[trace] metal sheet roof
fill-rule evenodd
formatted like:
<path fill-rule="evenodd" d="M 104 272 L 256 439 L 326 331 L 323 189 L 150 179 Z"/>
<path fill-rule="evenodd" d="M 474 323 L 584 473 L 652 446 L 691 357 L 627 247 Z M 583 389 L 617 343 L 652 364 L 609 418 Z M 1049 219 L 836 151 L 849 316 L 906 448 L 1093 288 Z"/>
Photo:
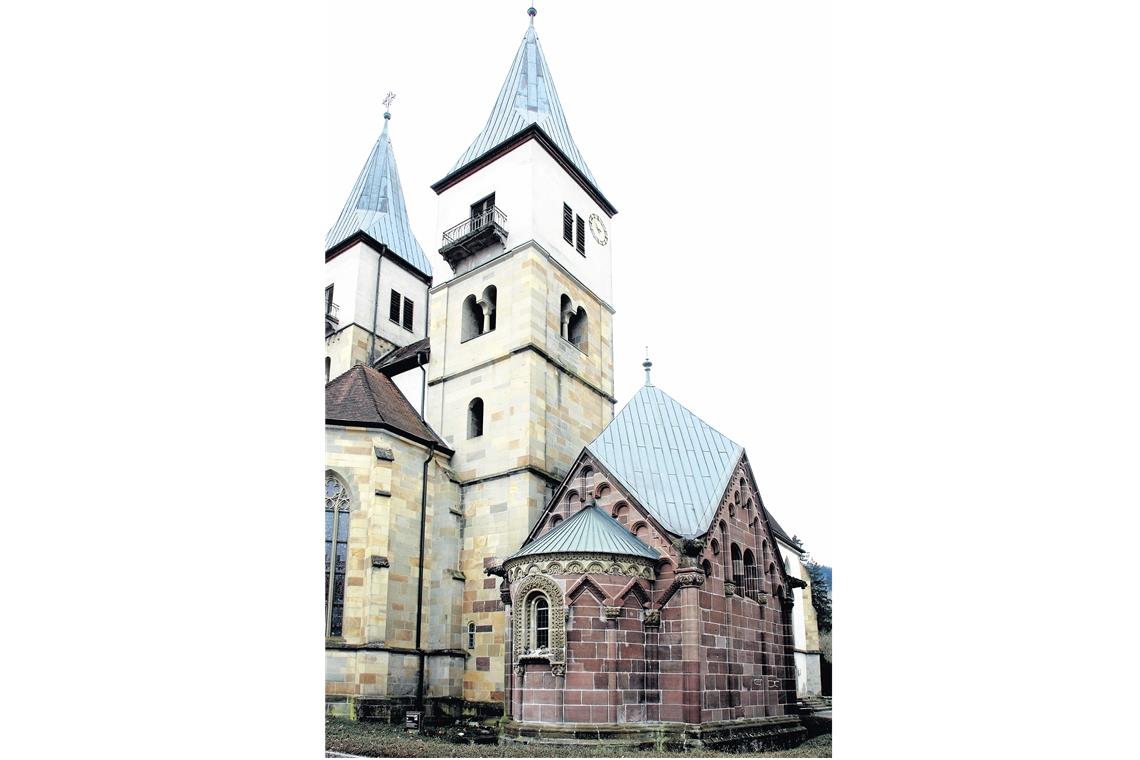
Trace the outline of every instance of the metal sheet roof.
<path fill-rule="evenodd" d="M 661 557 L 659 552 L 643 542 L 604 511 L 593 505 L 587 505 L 572 516 L 523 547 L 506 561 L 528 556 L 557 553 L 593 553 L 638 556 L 656 560 Z"/>
<path fill-rule="evenodd" d="M 587 448 L 668 531 L 690 539 L 707 531 L 743 449 L 655 386 L 642 387 L 603 431 Z"/>
<path fill-rule="evenodd" d="M 359 231 L 365 232 L 429 278 L 432 274 L 431 266 L 411 230 L 394 155 L 388 132 L 387 118 L 382 133 L 375 144 L 354 186 L 338 219 L 326 236 L 326 251 Z"/>
<path fill-rule="evenodd" d="M 529 27 L 520 46 L 492 111 L 483 129 L 453 167 L 452 172 L 472 162 L 532 124 L 537 124 L 595 188 L 597 183 L 573 140 L 548 67 L 532 23 Z"/>

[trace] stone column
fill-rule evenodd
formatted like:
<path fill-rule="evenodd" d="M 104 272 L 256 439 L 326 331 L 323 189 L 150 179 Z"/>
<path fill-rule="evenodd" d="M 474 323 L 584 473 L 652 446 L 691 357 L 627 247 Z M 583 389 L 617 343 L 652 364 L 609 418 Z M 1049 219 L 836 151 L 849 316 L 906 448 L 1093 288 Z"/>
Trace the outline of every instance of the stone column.
<path fill-rule="evenodd" d="M 678 569 L 677 581 L 680 586 L 671 604 L 678 604 L 683 612 L 682 639 L 682 710 L 683 722 L 697 724 L 701 723 L 702 673 L 703 667 L 700 644 L 703 627 L 699 597 L 700 587 L 705 581 L 703 570 L 697 567 L 684 567 Z"/>
<path fill-rule="evenodd" d="M 620 691 L 617 687 L 617 672 L 618 652 L 617 635 L 618 625 L 617 621 L 621 614 L 621 607 L 611 606 L 604 606 L 604 615 L 609 624 L 606 633 L 607 638 L 608 686 L 610 694 L 609 714 L 609 722 L 616 724 L 620 697 Z"/>
<path fill-rule="evenodd" d="M 490 331 L 490 323 L 491 317 L 494 311 L 494 307 L 490 302 L 480 300 L 478 304 L 482 312 L 482 324 L 481 335 Z"/>

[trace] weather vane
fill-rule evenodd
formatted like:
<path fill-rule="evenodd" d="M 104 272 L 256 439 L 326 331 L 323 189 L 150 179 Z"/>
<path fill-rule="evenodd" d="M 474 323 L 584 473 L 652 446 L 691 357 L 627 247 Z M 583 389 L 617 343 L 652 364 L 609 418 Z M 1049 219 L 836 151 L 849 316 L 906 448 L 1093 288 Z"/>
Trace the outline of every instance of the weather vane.
<path fill-rule="evenodd" d="M 393 102 L 396 96 L 394 92 L 389 91 L 383 99 L 383 103 L 385 107 L 384 119 L 389 119 L 390 115 L 389 111 L 391 103 Z"/>

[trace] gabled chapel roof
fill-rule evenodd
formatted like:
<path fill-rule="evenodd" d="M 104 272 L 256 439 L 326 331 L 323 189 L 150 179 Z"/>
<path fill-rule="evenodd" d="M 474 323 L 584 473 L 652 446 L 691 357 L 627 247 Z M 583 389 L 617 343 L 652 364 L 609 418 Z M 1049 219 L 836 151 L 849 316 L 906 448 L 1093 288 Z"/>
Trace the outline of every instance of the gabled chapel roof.
<path fill-rule="evenodd" d="M 706 532 L 728 485 L 743 449 L 655 386 L 647 385 L 641 388 L 587 449 L 668 531 L 685 538 L 696 537 Z"/>
<path fill-rule="evenodd" d="M 349 370 L 326 384 L 326 423 L 355 425 L 392 430 L 416 441 L 426 444 L 434 443 L 436 447 L 449 453 L 454 453 L 447 443 L 426 424 L 389 377 L 373 369 L 357 364 Z"/>
<path fill-rule="evenodd" d="M 361 231 L 385 246 L 401 259 L 430 280 L 432 273 L 431 265 L 411 230 L 391 142 L 388 133 L 388 121 L 386 113 L 384 127 L 367 160 L 353 188 L 339 217 L 327 234 L 325 247 L 328 251 Z"/>
<path fill-rule="evenodd" d="M 592 504 L 584 507 L 570 517 L 531 542 L 509 557 L 504 562 L 527 556 L 557 553 L 593 553 L 644 557 L 653 560 L 661 559 L 660 553 L 639 539 L 603 510 Z"/>

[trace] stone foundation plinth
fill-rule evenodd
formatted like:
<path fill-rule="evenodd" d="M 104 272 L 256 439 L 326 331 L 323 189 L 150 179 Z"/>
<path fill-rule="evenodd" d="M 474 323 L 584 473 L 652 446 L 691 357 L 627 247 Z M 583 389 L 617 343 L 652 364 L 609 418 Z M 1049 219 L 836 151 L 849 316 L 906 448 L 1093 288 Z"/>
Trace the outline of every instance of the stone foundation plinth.
<path fill-rule="evenodd" d="M 500 741 L 504 744 L 524 744 L 537 743 L 567 746 L 585 746 L 598 742 L 614 747 L 625 749 L 676 751 L 697 748 L 721 749 L 735 751 L 760 751 L 793 747 L 807 739 L 807 731 L 798 718 L 790 716 L 772 717 L 696 724 L 674 723 L 600 724 L 588 723 L 524 723 L 511 720 L 504 725 Z"/>

